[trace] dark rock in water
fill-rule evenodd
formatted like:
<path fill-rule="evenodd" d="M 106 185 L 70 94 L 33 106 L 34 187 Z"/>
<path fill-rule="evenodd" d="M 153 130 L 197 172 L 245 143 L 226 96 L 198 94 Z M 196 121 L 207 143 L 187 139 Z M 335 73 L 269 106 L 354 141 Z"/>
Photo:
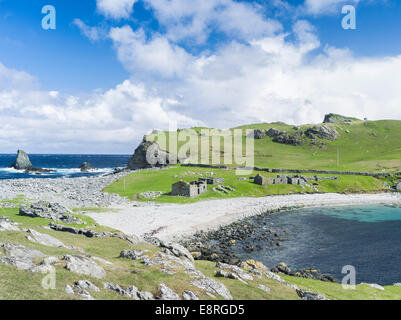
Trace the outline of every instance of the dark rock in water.
<path fill-rule="evenodd" d="M 40 201 L 33 204 L 29 207 L 25 206 L 21 206 L 19 211 L 19 215 L 26 216 L 34 218 L 38 217 L 48 219 L 55 221 L 61 221 L 68 224 L 74 223 L 79 224 L 84 224 L 84 222 L 78 218 L 71 215 L 72 211 L 68 209 L 57 203 L 52 203 L 45 201 Z"/>
<path fill-rule="evenodd" d="M 158 143 L 154 141 L 149 141 L 145 136 L 140 144 L 135 151 L 133 156 L 129 160 L 128 165 L 128 169 L 132 170 L 166 166 L 170 164 L 175 164 L 179 162 L 178 160 L 174 159 L 173 155 L 166 151 L 161 149 Z"/>
<path fill-rule="evenodd" d="M 94 169 L 94 168 L 91 164 L 87 162 L 83 162 L 79 167 L 80 171 L 83 172 L 89 172 L 89 171 Z"/>
<path fill-rule="evenodd" d="M 314 139 L 318 138 L 327 140 L 334 141 L 339 137 L 339 133 L 333 128 L 327 125 L 316 125 L 306 130 L 305 133 L 309 138 Z"/>
<path fill-rule="evenodd" d="M 11 167 L 18 170 L 24 170 L 29 169 L 33 167 L 31 162 L 30 161 L 29 157 L 26 152 L 22 150 L 18 150 L 16 159 L 15 160 Z"/>
<path fill-rule="evenodd" d="M 30 161 L 29 157 L 26 152 L 22 150 L 18 150 L 16 159 L 12 165 L 9 167 L 11 167 L 18 170 L 25 170 L 25 172 L 29 173 L 33 172 L 38 174 L 43 173 L 47 173 L 56 172 L 53 170 L 38 168 L 34 167 Z"/>

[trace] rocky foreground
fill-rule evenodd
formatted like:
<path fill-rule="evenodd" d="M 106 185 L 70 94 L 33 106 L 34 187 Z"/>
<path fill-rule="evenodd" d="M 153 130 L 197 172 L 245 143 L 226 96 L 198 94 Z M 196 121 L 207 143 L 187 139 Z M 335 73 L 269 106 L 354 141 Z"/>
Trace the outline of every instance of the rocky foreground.
<path fill-rule="evenodd" d="M 118 173 L 93 177 L 65 178 L 47 179 L 37 179 L 33 178 L 29 179 L 20 179 L 0 180 L 0 200 L 12 200 L 24 195 L 26 199 L 33 200 L 45 200 L 58 203 L 69 208 L 102 207 L 110 207 L 128 204 L 129 200 L 123 198 L 116 194 L 112 194 L 101 192 L 107 186 L 130 172 L 126 171 Z M 14 207 L 19 205 L 12 202 L 4 202 L 2 207 Z"/>

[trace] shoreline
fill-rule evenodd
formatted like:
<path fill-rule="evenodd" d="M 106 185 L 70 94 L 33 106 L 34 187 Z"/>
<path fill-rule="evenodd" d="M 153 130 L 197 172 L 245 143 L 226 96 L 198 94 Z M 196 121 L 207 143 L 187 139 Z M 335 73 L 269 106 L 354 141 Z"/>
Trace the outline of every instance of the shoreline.
<path fill-rule="evenodd" d="M 267 211 L 271 211 L 295 208 L 343 206 L 383 204 L 390 205 L 394 204 L 401 205 L 401 193 L 353 194 L 348 195 L 329 193 L 327 194 L 305 194 L 279 195 L 255 198 L 235 198 L 203 201 L 189 204 L 166 204 L 144 203 L 134 203 L 134 207 L 127 207 L 115 212 L 88 213 L 87 215 L 94 219 L 97 223 L 122 231 L 128 235 L 145 236 L 151 236 L 170 241 L 179 241 L 187 239 L 197 232 L 202 231 L 212 231 L 239 221 L 245 218 L 258 215 Z"/>

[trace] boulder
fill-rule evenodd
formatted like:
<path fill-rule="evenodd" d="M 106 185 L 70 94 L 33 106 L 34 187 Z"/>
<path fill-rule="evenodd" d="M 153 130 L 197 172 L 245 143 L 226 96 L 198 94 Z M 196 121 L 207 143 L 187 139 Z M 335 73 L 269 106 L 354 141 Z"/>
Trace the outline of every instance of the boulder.
<path fill-rule="evenodd" d="M 83 162 L 79 167 L 80 171 L 83 172 L 88 172 L 94 169 L 94 168 L 91 164 L 87 162 Z"/>
<path fill-rule="evenodd" d="M 296 291 L 299 297 L 303 300 L 329 300 L 324 296 L 318 293 L 315 293 L 298 289 Z"/>
<path fill-rule="evenodd" d="M 40 233 L 30 228 L 27 232 L 29 235 L 26 236 L 27 239 L 33 242 L 36 242 L 47 246 L 65 248 L 65 245 L 59 240 L 49 235 Z"/>
<path fill-rule="evenodd" d="M 184 247 L 181 245 L 177 243 L 169 243 L 161 241 L 160 240 L 159 247 L 168 249 L 171 253 L 177 257 L 183 257 L 190 261 L 192 264 L 194 261 L 194 259 L 190 252 Z"/>
<path fill-rule="evenodd" d="M 45 256 L 43 253 L 37 250 L 31 249 L 21 245 L 9 243 L 5 243 L 0 245 L 0 247 L 4 248 L 5 257 L 0 257 L 0 262 L 1 262 L 7 265 L 11 265 L 21 270 L 28 270 L 37 266 L 34 262 L 34 259 L 40 258 Z"/>
<path fill-rule="evenodd" d="M 395 185 L 397 186 L 395 186 L 397 191 L 401 192 L 401 182 L 400 182 Z"/>
<path fill-rule="evenodd" d="M 228 289 L 221 283 L 210 278 L 205 277 L 200 279 L 199 279 L 192 282 L 190 283 L 194 286 L 204 290 L 214 295 L 218 295 L 222 296 L 225 300 L 233 300 L 233 299 Z"/>
<path fill-rule="evenodd" d="M 199 297 L 193 292 L 189 290 L 185 290 L 182 295 L 183 295 L 183 299 L 186 300 L 199 300 Z"/>
<path fill-rule="evenodd" d="M 83 224 L 84 222 L 78 218 L 71 215 L 71 210 L 57 203 L 51 203 L 47 201 L 40 201 L 35 203 L 28 207 L 26 206 L 21 206 L 19 211 L 19 215 L 26 216 L 34 218 L 38 217 L 48 219 L 55 221 L 60 221 L 69 224 L 75 223 L 78 224 Z"/>
<path fill-rule="evenodd" d="M 128 169 L 133 170 L 150 168 L 159 167 L 164 167 L 170 164 L 175 164 L 180 161 L 173 159 L 173 157 L 168 151 L 162 150 L 157 142 L 147 140 L 146 135 L 142 141 L 136 149 L 133 155 L 129 160 L 128 165 Z"/>
<path fill-rule="evenodd" d="M 99 279 L 105 277 L 106 273 L 104 269 L 93 261 L 87 257 L 79 255 L 67 255 L 62 258 L 67 261 L 66 269 L 74 273 L 87 275 Z"/>
<path fill-rule="evenodd" d="M 159 293 L 157 297 L 158 299 L 163 300 L 181 300 L 178 294 L 177 294 L 171 289 L 166 285 L 163 283 L 162 282 L 159 286 Z"/>
<path fill-rule="evenodd" d="M 20 230 L 16 223 L 11 221 L 10 221 L 8 217 L 1 217 L 0 220 L 0 231 L 18 231 Z"/>
<path fill-rule="evenodd" d="M 29 169 L 33 167 L 32 163 L 30 161 L 29 157 L 26 152 L 22 150 L 18 150 L 17 152 L 17 156 L 14 162 L 11 166 L 12 167 L 15 169 L 20 170 L 25 170 Z"/>
<path fill-rule="evenodd" d="M 310 128 L 305 131 L 305 135 L 309 137 L 310 139 L 314 139 L 318 138 L 331 141 L 334 141 L 339 137 L 339 133 L 333 128 L 328 125 L 317 125 Z"/>

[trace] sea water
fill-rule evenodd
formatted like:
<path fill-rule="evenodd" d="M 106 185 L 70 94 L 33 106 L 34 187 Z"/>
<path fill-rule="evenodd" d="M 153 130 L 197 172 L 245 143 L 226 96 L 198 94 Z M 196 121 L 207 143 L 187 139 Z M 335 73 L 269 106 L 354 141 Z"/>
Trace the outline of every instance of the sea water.
<path fill-rule="evenodd" d="M 272 267 L 283 261 L 293 270 L 309 268 L 320 269 L 322 273 L 330 274 L 340 281 L 345 275 L 341 273 L 343 266 L 348 265 L 354 266 L 356 271 L 356 282 L 378 283 L 382 285 L 388 285 L 401 281 L 401 208 L 382 205 L 368 206 L 331 207 L 300 209 L 276 213 L 266 217 L 268 223 L 271 227 L 288 230 L 288 241 L 283 241 L 281 247 L 275 247 L 262 242 L 253 240 L 258 236 L 247 239 L 246 242 L 261 246 L 261 250 L 248 253 L 244 252 L 241 248 L 244 243 L 239 243 L 231 249 L 242 259 L 253 259 L 261 261 L 267 266 Z"/>
<path fill-rule="evenodd" d="M 32 173 L 26 173 L 22 170 L 16 170 L 10 167 L 16 158 L 16 154 L 0 154 L 0 179 L 40 178 L 76 177 L 98 175 L 111 172 L 116 168 L 122 168 L 127 166 L 130 155 L 65 155 L 59 154 L 55 155 L 49 154 L 37 154 L 29 155 L 32 164 L 36 167 L 55 170 L 55 173 L 44 173 L 39 175 Z M 84 162 L 88 162 L 96 169 L 87 173 L 82 173 L 78 167 Z"/>

